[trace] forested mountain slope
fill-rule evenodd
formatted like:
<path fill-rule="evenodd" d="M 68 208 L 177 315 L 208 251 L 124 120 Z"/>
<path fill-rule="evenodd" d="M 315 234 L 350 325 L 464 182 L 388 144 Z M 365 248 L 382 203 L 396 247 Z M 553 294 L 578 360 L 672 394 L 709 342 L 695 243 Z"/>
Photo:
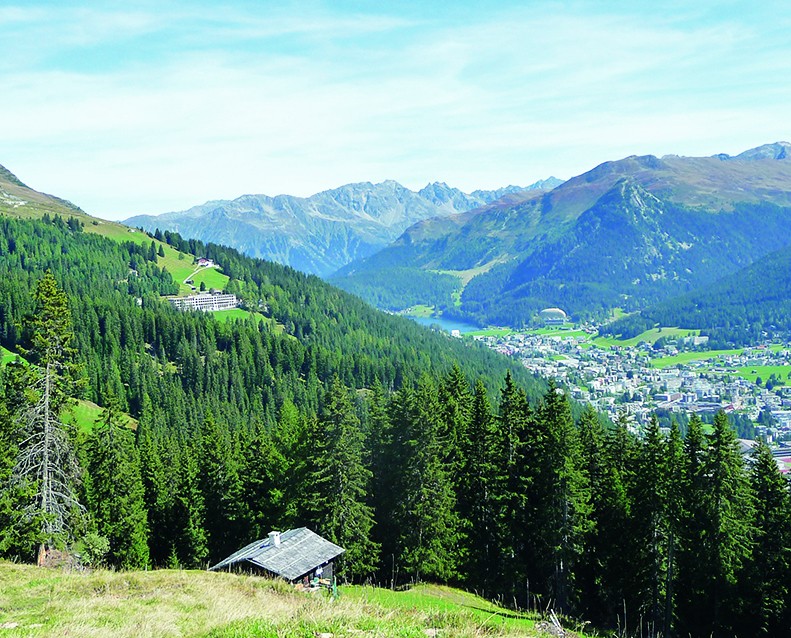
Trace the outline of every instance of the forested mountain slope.
<path fill-rule="evenodd" d="M 791 163 L 786 142 L 757 148 L 734 157 L 722 155 L 704 158 L 638 156 L 603 164 L 568 181 L 548 193 L 506 206 L 499 203 L 467 214 L 422 222 L 407 230 L 394 244 L 365 260 L 349 264 L 332 280 L 338 285 L 372 298 L 357 282 L 370 280 L 379 272 L 378 281 L 386 282 L 388 269 L 418 269 L 445 275 L 447 271 L 476 273 L 465 287 L 456 314 L 481 323 L 521 325 L 543 307 L 559 306 L 581 318 L 616 306 L 633 310 L 710 283 L 791 242 L 787 229 L 791 220 Z M 397 281 L 409 281 L 404 274 Z"/>
<path fill-rule="evenodd" d="M 431 183 L 416 193 L 393 181 L 372 184 L 368 182 L 352 184 L 321 192 L 306 198 L 287 195 L 245 195 L 234 200 L 211 201 L 184 211 L 167 213 L 159 216 L 141 215 L 126 219 L 125 224 L 152 232 L 156 229 L 177 231 L 184 237 L 231 246 L 246 254 L 288 265 L 305 272 L 326 276 L 350 261 L 372 254 L 398 237 L 406 228 L 423 219 L 456 213 L 480 207 L 509 194 L 532 190 L 549 190 L 561 181 L 551 177 L 524 188 L 512 186 L 491 191 L 479 190 L 466 194 L 443 183 Z"/>
<path fill-rule="evenodd" d="M 714 283 L 684 295 L 666 300 L 603 327 L 603 333 L 629 337 L 634 336 L 655 325 L 687 327 L 694 327 L 710 337 L 712 347 L 756 343 L 775 333 L 791 334 L 791 247 L 786 247 L 763 257 L 760 261 L 718 280 Z"/>
<path fill-rule="evenodd" d="M 114 241 L 85 231 L 103 227 L 46 213 L 36 220 L 0 216 L 0 343 L 11 350 L 21 345 L 29 364 L 7 363 L 0 372 L 0 556 L 32 560 L 38 547 L 64 549 L 88 563 L 130 569 L 164 566 L 205 567 L 274 529 L 308 526 L 348 550 L 334 567 L 340 580 L 398 585 L 412 581 L 454 583 L 523 607 L 545 607 L 633 635 L 657 631 L 691 636 L 782 634 L 791 616 L 789 596 L 791 507 L 787 486 L 767 446 L 759 446 L 753 466 L 746 466 L 725 414 L 718 415 L 709 434 L 693 415 L 684 442 L 677 427 L 666 437 L 655 418 L 638 438 L 621 422 L 610 428 L 590 409 L 576 417 L 565 392 L 530 377 L 501 358 L 372 310 L 359 300 L 292 269 L 244 257 L 236 251 L 163 233 L 164 242 L 128 233 Z M 247 319 L 222 322 L 218 315 L 177 311 L 160 298 L 179 286 L 162 266 L 176 249 L 214 258 L 249 308 Z M 58 423 L 70 396 L 89 396 L 104 408 L 92 431 L 76 433 Z M 35 473 L 42 446 L 62 460 L 54 471 Z M 53 477 L 65 491 L 51 494 L 61 509 L 40 498 L 49 483 Z M 138 420 L 133 433 L 119 417 L 126 410 Z"/>

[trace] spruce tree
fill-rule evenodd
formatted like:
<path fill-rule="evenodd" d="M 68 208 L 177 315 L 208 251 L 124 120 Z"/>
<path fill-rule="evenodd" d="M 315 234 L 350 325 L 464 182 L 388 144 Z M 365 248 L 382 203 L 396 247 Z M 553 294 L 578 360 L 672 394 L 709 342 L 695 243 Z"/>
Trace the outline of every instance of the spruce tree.
<path fill-rule="evenodd" d="M 241 473 L 244 528 L 247 536 L 242 540 L 248 542 L 265 537 L 269 532 L 286 529 L 290 526 L 286 514 L 287 505 L 284 491 L 289 463 L 279 447 L 272 431 L 259 424 L 244 446 Z"/>
<path fill-rule="evenodd" d="M 496 445 L 494 420 L 485 387 L 479 379 L 475 386 L 472 411 L 463 450 L 464 465 L 462 469 L 458 503 L 458 508 L 464 529 L 465 565 L 466 582 L 484 595 L 494 590 L 497 577 L 497 568 L 501 561 L 498 542 L 499 510 L 496 491 Z"/>
<path fill-rule="evenodd" d="M 751 551 L 751 524 L 753 504 L 748 475 L 735 434 L 723 412 L 719 412 L 714 418 L 714 429 L 706 460 L 706 473 L 709 483 L 708 502 L 710 517 L 705 546 L 710 567 L 708 588 L 710 608 L 701 610 L 704 619 L 710 613 L 711 630 L 718 635 L 732 632 L 735 612 L 738 607 L 736 596 L 736 586 Z"/>
<path fill-rule="evenodd" d="M 681 504 L 679 511 L 676 592 L 676 612 L 675 633 L 682 636 L 691 635 L 708 635 L 710 625 L 698 611 L 708 593 L 706 574 L 711 568 L 704 545 L 709 526 L 709 501 L 707 471 L 705 463 L 707 451 L 707 441 L 703 433 L 702 422 L 696 413 L 690 418 L 684 443 L 683 469 L 681 481 L 681 489 L 677 496 Z"/>
<path fill-rule="evenodd" d="M 95 521 L 98 533 L 109 541 L 108 563 L 112 566 L 127 569 L 140 569 L 149 565 L 148 529 L 139 453 L 134 443 L 133 435 L 127 426 L 117 400 L 111 396 L 97 420 L 88 442 L 88 483 L 89 507 Z"/>
<path fill-rule="evenodd" d="M 32 365 L 22 369 L 18 380 L 27 386 L 18 405 L 17 421 L 21 427 L 20 441 L 10 486 L 24 490 L 26 485 L 34 488 L 34 497 L 23 507 L 28 520 L 35 521 L 40 530 L 39 564 L 43 561 L 45 549 L 56 543 L 69 540 L 71 519 L 85 508 L 78 502 L 75 487 L 79 479 L 79 468 L 73 450 L 72 435 L 69 429 L 61 420 L 61 413 L 67 406 L 76 389 L 74 379 L 76 375 L 74 337 L 70 312 L 66 295 L 59 287 L 51 272 L 47 271 L 43 278 L 37 283 L 34 295 L 36 314 L 27 322 L 30 333 L 30 348 L 23 351 Z"/>
<path fill-rule="evenodd" d="M 310 486 L 308 509 L 318 532 L 347 550 L 338 562 L 337 574 L 347 581 L 364 578 L 373 572 L 377 563 L 379 547 L 370 537 L 374 521 L 372 508 L 366 501 L 372 475 L 365 463 L 364 441 L 359 421 L 348 390 L 336 375 L 325 398 L 325 404 L 315 437 L 312 441 L 312 453 L 310 459 Z"/>
<path fill-rule="evenodd" d="M 530 516 L 526 528 L 532 551 L 528 574 L 530 581 L 553 600 L 559 611 L 569 614 L 577 603 L 576 570 L 581 558 L 584 539 L 590 524 L 590 497 L 588 481 L 584 470 L 578 432 L 574 426 L 569 402 L 565 392 L 551 382 L 535 420 L 535 424 L 524 448 L 535 469 L 530 483 L 529 510 Z"/>
<path fill-rule="evenodd" d="M 395 555 L 397 551 L 397 525 L 394 516 L 399 493 L 401 460 L 394 442 L 394 430 L 391 415 L 391 407 L 382 385 L 377 378 L 372 385 L 367 409 L 368 435 L 372 476 L 372 492 L 370 501 L 373 505 L 375 525 L 372 533 L 374 541 L 380 546 L 382 559 L 380 567 L 381 580 L 392 583 L 395 579 Z"/>
<path fill-rule="evenodd" d="M 445 462 L 457 491 L 460 480 L 460 474 L 465 463 L 464 454 L 464 446 L 467 439 L 472 407 L 472 397 L 467 380 L 458 365 L 454 364 L 453 368 L 442 381 L 439 388 L 439 395 L 443 425 L 440 435 L 445 442 Z"/>
<path fill-rule="evenodd" d="M 788 633 L 791 625 L 791 501 L 788 483 L 780 472 L 776 461 L 765 442 L 759 442 L 753 451 L 753 462 L 750 475 L 752 492 L 755 505 L 752 522 L 752 553 L 745 569 L 741 585 L 741 614 L 743 622 L 740 628 L 744 636 L 748 631 L 754 635 L 780 636 Z"/>
<path fill-rule="evenodd" d="M 206 531 L 210 563 L 218 562 L 238 549 L 242 540 L 240 526 L 242 515 L 241 493 L 242 487 L 239 477 L 230 434 L 214 417 L 213 413 L 209 411 L 200 430 L 200 439 L 199 454 L 201 469 L 199 481 L 205 509 L 205 518 L 204 527 Z"/>
<path fill-rule="evenodd" d="M 205 505 L 200 487 L 200 464 L 195 450 L 189 445 L 185 445 L 180 455 L 177 473 L 177 491 L 173 506 L 173 522 L 176 535 L 171 551 L 171 558 L 176 558 L 179 566 L 187 568 L 206 568 L 209 554 L 207 534 L 204 526 L 205 516 Z"/>
<path fill-rule="evenodd" d="M 614 460 L 615 453 L 613 447 L 619 435 L 607 434 L 595 410 L 589 406 L 580 417 L 579 426 L 583 465 L 590 486 L 591 502 L 590 525 L 587 529 L 578 571 L 578 581 L 584 617 L 601 626 L 614 625 L 616 616 L 621 608 L 625 589 L 623 563 L 628 545 L 625 539 L 625 532 L 628 528 L 630 503 L 622 475 L 622 469 Z"/>
<path fill-rule="evenodd" d="M 496 510 L 495 521 L 495 542 L 499 549 L 499 564 L 494 567 L 500 594 L 522 600 L 521 592 L 525 592 L 524 605 L 529 604 L 525 585 L 528 578 L 528 569 L 538 551 L 535 547 L 532 527 L 539 514 L 536 508 L 540 506 L 532 490 L 532 483 L 538 470 L 540 445 L 537 439 L 542 434 L 534 426 L 532 413 L 525 392 L 516 386 L 509 371 L 506 375 L 501 397 L 498 417 L 494 422 L 491 486 L 492 497 Z"/>
<path fill-rule="evenodd" d="M 632 568 L 635 577 L 631 594 L 633 618 L 640 619 L 639 633 L 651 638 L 661 633 L 665 616 L 664 612 L 667 562 L 666 552 L 669 534 L 667 512 L 667 453 L 664 438 L 660 431 L 657 417 L 653 416 L 648 425 L 640 450 L 632 511 L 632 529 L 635 552 Z"/>
<path fill-rule="evenodd" d="M 455 507 L 455 497 L 449 469 L 444 462 L 444 442 L 441 437 L 442 427 L 440 406 L 436 387 L 428 376 L 423 375 L 414 393 L 406 395 L 411 401 L 406 407 L 408 438 L 405 442 L 404 479 L 398 511 L 400 560 L 406 572 L 416 580 L 429 579 L 447 582 L 457 576 L 460 562 L 460 533 L 458 516 Z"/>

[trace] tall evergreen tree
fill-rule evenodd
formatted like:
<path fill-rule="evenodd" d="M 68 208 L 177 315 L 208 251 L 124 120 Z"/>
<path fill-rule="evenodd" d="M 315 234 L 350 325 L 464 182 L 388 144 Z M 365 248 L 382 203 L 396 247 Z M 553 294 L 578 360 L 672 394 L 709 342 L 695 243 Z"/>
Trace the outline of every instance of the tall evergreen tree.
<path fill-rule="evenodd" d="M 684 488 L 684 446 L 677 420 L 671 421 L 671 429 L 667 442 L 666 477 L 667 495 L 666 506 L 668 539 L 667 537 L 664 618 L 662 624 L 662 635 L 670 637 L 673 633 L 676 600 L 675 593 L 677 556 L 681 522 L 683 518 L 683 503 L 681 497 L 681 492 Z"/>
<path fill-rule="evenodd" d="M 460 533 L 458 516 L 455 507 L 455 496 L 449 470 L 444 462 L 444 442 L 441 437 L 442 428 L 441 413 L 436 387 L 428 376 L 422 376 L 414 393 L 405 395 L 411 400 L 404 411 L 408 416 L 407 429 L 406 456 L 403 460 L 404 478 L 398 512 L 400 560 L 406 572 L 416 580 L 433 579 L 447 582 L 457 576 L 460 561 L 459 550 Z"/>
<path fill-rule="evenodd" d="M 755 505 L 752 523 L 753 550 L 741 580 L 741 614 L 743 622 L 739 628 L 742 634 L 773 636 L 787 635 L 791 626 L 791 501 L 788 483 L 780 472 L 776 461 L 766 443 L 759 442 L 753 452 L 753 462 L 751 470 L 751 485 Z"/>
<path fill-rule="evenodd" d="M 751 524 L 753 504 L 748 475 L 735 434 L 723 412 L 719 412 L 714 418 L 714 428 L 706 461 L 706 473 L 709 483 L 709 501 L 710 523 L 705 544 L 710 566 L 708 593 L 709 608 L 701 610 L 703 616 L 710 619 L 712 631 L 717 634 L 732 633 L 734 612 L 738 609 L 736 586 L 751 551 Z"/>
<path fill-rule="evenodd" d="M 171 549 L 170 562 L 174 556 L 180 566 L 188 568 L 206 568 L 209 554 L 208 541 L 204 525 L 205 517 L 205 505 L 200 484 L 200 465 L 196 452 L 190 445 L 186 445 L 181 452 L 178 467 L 177 482 L 177 492 L 173 505 L 173 522 L 176 534 L 176 541 Z"/>
<path fill-rule="evenodd" d="M 536 472 L 531 487 L 531 499 L 534 503 L 530 510 L 533 516 L 528 529 L 534 548 L 532 555 L 532 578 L 554 601 L 559 610 L 566 613 L 571 612 L 577 603 L 575 574 L 582 552 L 582 543 L 589 525 L 590 501 L 589 485 L 583 467 L 578 433 L 574 425 L 567 395 L 551 382 L 536 419 L 535 433 L 526 447 L 535 449 L 530 454 L 536 461 Z"/>
<path fill-rule="evenodd" d="M 319 532 L 333 542 L 345 548 L 346 552 L 338 562 L 338 575 L 349 581 L 369 576 L 375 570 L 379 548 L 370 537 L 374 521 L 372 508 L 366 501 L 372 475 L 364 461 L 365 456 L 363 434 L 348 390 L 336 375 L 325 398 L 325 405 L 312 446 L 310 484 L 313 490 L 309 495 L 308 511 Z"/>
<path fill-rule="evenodd" d="M 199 481 L 205 509 L 205 518 L 204 527 L 206 531 L 210 562 L 217 562 L 229 555 L 238 548 L 242 538 L 240 527 L 242 516 L 241 492 L 242 488 L 230 434 L 215 418 L 209 411 L 200 430 L 200 439 L 199 454 L 201 469 Z"/>
<path fill-rule="evenodd" d="M 659 428 L 658 420 L 654 415 L 649 422 L 639 455 L 632 514 L 635 553 L 633 566 L 634 576 L 632 599 L 633 619 L 640 619 L 639 633 L 652 638 L 662 633 L 665 615 L 664 611 L 667 562 L 666 552 L 669 534 L 667 512 L 667 454 L 665 442 Z"/>
<path fill-rule="evenodd" d="M 24 507 L 28 517 L 37 521 L 40 528 L 40 542 L 39 561 L 43 560 L 45 548 L 68 538 L 71 518 L 83 509 L 77 498 L 74 487 L 79 475 L 79 468 L 73 452 L 72 438 L 68 428 L 59 417 L 75 391 L 74 381 L 75 371 L 72 321 L 66 295 L 59 287 L 52 273 L 48 271 L 35 287 L 35 314 L 28 323 L 30 334 L 30 348 L 24 351 L 32 365 L 24 369 L 21 381 L 28 383 L 18 417 L 23 431 L 11 483 L 15 486 L 26 483 L 34 486 L 36 497 Z"/>
<path fill-rule="evenodd" d="M 521 598 L 520 593 L 527 590 L 528 569 L 539 550 L 535 547 L 532 525 L 540 514 L 537 508 L 541 506 L 534 497 L 532 482 L 538 469 L 541 431 L 534 427 L 533 416 L 524 390 L 516 386 L 511 375 L 507 372 L 502 390 L 498 417 L 494 423 L 494 452 L 491 481 L 493 500 L 497 511 L 494 519 L 496 526 L 495 541 L 499 548 L 500 564 L 495 566 L 495 573 L 499 574 L 499 594 Z M 525 597 L 524 604 L 528 606 L 529 602 Z"/>
<path fill-rule="evenodd" d="M 495 423 L 485 387 L 480 380 L 475 384 L 472 412 L 463 449 L 464 464 L 462 469 L 458 503 L 458 509 L 463 523 L 466 561 L 465 570 L 467 583 L 484 594 L 493 592 L 498 575 L 497 568 L 501 561 L 498 542 L 499 508 L 496 491 L 496 454 Z"/>
<path fill-rule="evenodd" d="M 88 505 L 96 524 L 98 533 L 109 540 L 108 561 L 110 565 L 126 569 L 140 569 L 149 565 L 148 528 L 139 454 L 116 399 L 111 396 L 97 420 L 93 431 L 88 441 Z"/>
<path fill-rule="evenodd" d="M 583 464 L 590 486 L 591 502 L 590 525 L 586 532 L 578 575 L 584 617 L 603 627 L 613 625 L 622 605 L 626 589 L 624 579 L 624 562 L 630 547 L 625 532 L 629 527 L 630 517 L 630 502 L 623 476 L 623 468 L 615 459 L 617 454 L 614 448 L 618 445 L 623 445 L 621 438 L 630 436 L 624 424 L 617 426 L 622 432 L 606 433 L 597 413 L 590 407 L 583 412 L 579 422 L 579 427 Z"/>
<path fill-rule="evenodd" d="M 467 379 L 456 363 L 451 370 L 442 381 L 439 387 L 439 395 L 443 425 L 440 435 L 445 443 L 445 462 L 457 491 L 460 480 L 460 473 L 465 464 L 464 453 L 464 444 L 467 439 L 472 407 L 472 397 Z"/>

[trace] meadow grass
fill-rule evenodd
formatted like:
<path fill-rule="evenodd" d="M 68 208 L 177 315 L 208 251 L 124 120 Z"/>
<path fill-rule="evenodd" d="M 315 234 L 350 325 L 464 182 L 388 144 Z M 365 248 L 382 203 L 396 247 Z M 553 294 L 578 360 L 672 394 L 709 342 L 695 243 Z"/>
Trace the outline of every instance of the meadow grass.
<path fill-rule="evenodd" d="M 541 636 L 534 618 L 503 609 L 471 594 L 446 587 L 421 585 L 404 592 L 368 587 L 339 587 L 339 599 L 333 600 L 323 592 L 316 594 L 299 593 L 283 581 L 250 576 L 199 571 L 164 570 L 143 572 L 69 572 L 0 561 L 0 627 L 6 636 L 83 636 L 89 638 L 109 635 L 121 638 L 200 637 L 223 638 L 283 637 L 352 636 L 423 638 L 428 634 L 451 638 L 494 636 Z"/>
<path fill-rule="evenodd" d="M 254 318 L 257 322 L 266 321 L 272 321 L 260 313 L 255 313 L 239 308 L 217 311 L 212 313 L 212 316 L 219 321 L 223 323 L 237 319 L 241 319 Z"/>
<path fill-rule="evenodd" d="M 599 336 L 592 340 L 594 344 L 605 348 L 615 346 L 629 346 L 633 347 L 642 342 L 646 342 L 653 344 L 661 338 L 675 339 L 679 337 L 696 336 L 700 334 L 700 330 L 672 327 L 658 327 L 647 330 L 640 334 L 632 338 L 626 339 L 621 339 L 617 337 L 607 337 Z"/>
<path fill-rule="evenodd" d="M 756 365 L 754 366 L 745 366 L 736 368 L 738 375 L 754 384 L 759 376 L 764 384 L 774 373 L 781 385 L 787 385 L 791 384 L 791 365 Z"/>
<path fill-rule="evenodd" d="M 18 355 L 8 350 L 1 346 L 0 347 L 0 365 L 5 365 L 10 362 L 15 360 Z"/>
<path fill-rule="evenodd" d="M 665 368 L 680 364 L 686 364 L 697 361 L 709 361 L 724 356 L 740 355 L 744 351 L 741 349 L 727 349 L 725 350 L 693 351 L 680 353 L 676 355 L 654 358 L 651 362 L 651 366 L 657 368 Z"/>
<path fill-rule="evenodd" d="M 422 304 L 417 304 L 407 309 L 403 314 L 407 316 L 416 317 L 433 317 L 435 308 L 434 306 L 430 306 Z"/>
<path fill-rule="evenodd" d="M 88 433 L 92 431 L 95 424 L 103 409 L 102 407 L 92 402 L 84 400 L 78 400 L 76 404 L 68 411 L 63 414 L 63 419 L 66 423 L 75 425 L 80 431 Z M 131 429 L 137 429 L 137 420 L 126 414 L 122 414 L 121 417 L 126 425 Z"/>

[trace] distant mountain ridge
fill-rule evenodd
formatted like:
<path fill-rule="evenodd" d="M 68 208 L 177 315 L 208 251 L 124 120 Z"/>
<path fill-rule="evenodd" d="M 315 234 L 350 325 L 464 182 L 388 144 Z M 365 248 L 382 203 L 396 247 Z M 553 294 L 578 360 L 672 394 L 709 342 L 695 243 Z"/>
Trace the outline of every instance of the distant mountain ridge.
<path fill-rule="evenodd" d="M 129 218 L 124 223 L 150 231 L 157 229 L 177 231 L 183 236 L 231 246 L 251 256 L 265 258 L 311 273 L 326 276 L 353 260 L 369 256 L 395 239 L 407 228 L 416 222 L 436 216 L 445 216 L 484 206 L 502 197 L 533 190 L 547 190 L 563 182 L 554 177 L 526 187 L 510 186 L 495 190 L 478 190 L 468 194 L 441 182 L 434 182 L 416 193 L 391 180 L 376 184 L 368 182 L 350 184 L 305 198 L 286 195 L 245 195 L 233 200 L 216 200 L 185 210 L 156 216 L 142 215 Z"/>
<path fill-rule="evenodd" d="M 346 265 L 332 280 L 335 284 L 372 299 L 361 282 L 387 283 L 386 272 L 398 268 L 400 285 L 409 280 L 408 268 L 439 273 L 457 272 L 468 280 L 457 308 L 448 303 L 446 313 L 484 324 L 522 325 L 543 307 L 559 306 L 582 317 L 618 306 L 635 310 L 710 283 L 791 242 L 791 146 L 786 141 L 756 147 L 734 157 L 722 154 L 711 157 L 635 156 L 604 163 L 548 192 L 525 193 L 510 202 L 505 198 L 469 212 L 417 222 L 389 246 L 371 257 Z"/>

